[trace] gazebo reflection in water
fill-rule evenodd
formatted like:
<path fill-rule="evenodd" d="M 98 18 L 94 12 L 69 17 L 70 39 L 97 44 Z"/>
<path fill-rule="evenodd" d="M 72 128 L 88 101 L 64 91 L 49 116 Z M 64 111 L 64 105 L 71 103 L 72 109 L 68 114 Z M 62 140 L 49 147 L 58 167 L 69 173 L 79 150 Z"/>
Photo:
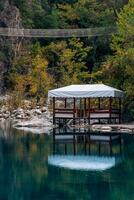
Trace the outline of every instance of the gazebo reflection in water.
<path fill-rule="evenodd" d="M 105 170 L 110 168 L 113 167 L 121 162 L 123 157 L 122 152 L 123 144 L 123 140 L 121 136 L 121 134 L 115 133 L 108 133 L 90 132 L 90 130 L 81 129 L 83 130 L 70 129 L 66 129 L 66 132 L 64 132 L 64 129 L 54 129 L 53 134 L 53 155 L 49 156 L 48 161 L 49 164 L 54 166 L 72 169 L 83 170 Z"/>

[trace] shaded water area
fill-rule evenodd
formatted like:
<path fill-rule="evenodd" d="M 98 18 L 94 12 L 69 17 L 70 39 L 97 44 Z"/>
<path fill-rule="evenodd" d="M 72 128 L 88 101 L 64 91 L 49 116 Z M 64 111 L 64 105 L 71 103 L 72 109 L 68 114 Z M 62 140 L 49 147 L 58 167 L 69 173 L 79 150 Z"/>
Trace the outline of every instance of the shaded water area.
<path fill-rule="evenodd" d="M 98 138 L 98 134 L 87 134 L 87 132 L 69 133 L 64 136 L 62 132 L 60 134 L 56 131 L 50 135 L 45 134 L 37 135 L 9 128 L 4 131 L 0 128 L 0 200 L 31 200 L 40 200 L 44 199 L 55 200 L 99 200 L 134 200 L 134 194 L 134 137 L 131 135 L 125 134 L 121 136 L 117 134 L 106 134 L 102 133 L 102 139 Z M 77 161 L 81 162 L 83 158 L 87 161 L 91 162 L 90 158 L 92 158 L 92 162 L 111 161 L 112 157 L 112 166 L 107 167 L 107 169 L 99 170 L 99 163 L 97 163 L 97 169 L 95 169 L 95 165 L 93 165 L 91 170 L 89 165 L 83 169 L 79 169 L 72 164 L 72 163 Z M 52 158 L 61 158 L 65 160 L 71 158 L 71 165 L 61 166 L 61 160 L 57 163 L 52 162 Z M 86 161 L 85 165 L 87 165 Z"/>

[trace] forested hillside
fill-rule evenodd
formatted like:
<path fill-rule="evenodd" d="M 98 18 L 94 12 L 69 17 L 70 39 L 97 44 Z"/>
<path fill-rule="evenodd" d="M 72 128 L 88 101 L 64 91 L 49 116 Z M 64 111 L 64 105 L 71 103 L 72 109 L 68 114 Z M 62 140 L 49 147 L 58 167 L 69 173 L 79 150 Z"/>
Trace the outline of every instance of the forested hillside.
<path fill-rule="evenodd" d="M 102 27 L 117 27 L 117 33 L 111 37 L 110 35 L 96 37 L 82 38 L 40 39 L 10 38 L 0 37 L 0 50 L 1 90 L 8 91 L 13 91 L 17 94 L 18 93 L 23 97 L 32 97 L 43 96 L 47 94 L 48 89 L 75 83 L 89 83 L 104 82 L 124 90 L 126 91 L 125 109 L 130 111 L 131 116 L 134 116 L 134 90 L 133 92 L 134 79 L 134 0 L 107 0 L 25 0 L 0 0 L 0 27 L 31 28 L 40 28 L 44 29 L 55 28 L 79 28 Z"/>

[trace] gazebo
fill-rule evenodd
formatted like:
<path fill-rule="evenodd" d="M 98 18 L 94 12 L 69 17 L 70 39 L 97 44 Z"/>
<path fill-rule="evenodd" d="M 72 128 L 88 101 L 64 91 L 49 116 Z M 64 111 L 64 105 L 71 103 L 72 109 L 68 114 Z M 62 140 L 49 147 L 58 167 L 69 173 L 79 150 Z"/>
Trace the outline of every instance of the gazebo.
<path fill-rule="evenodd" d="M 82 85 L 70 85 L 68 86 L 55 89 L 48 92 L 48 97 L 52 99 L 53 105 L 53 124 L 57 124 L 62 122 L 65 123 L 72 119 L 74 125 L 77 121 L 83 120 L 87 123 L 91 124 L 91 120 L 94 120 L 101 124 L 102 119 L 104 123 L 105 120 L 109 123 L 121 123 L 121 109 L 122 105 L 123 91 L 117 89 L 103 84 L 84 84 Z M 57 103 L 57 101 L 63 103 Z"/>

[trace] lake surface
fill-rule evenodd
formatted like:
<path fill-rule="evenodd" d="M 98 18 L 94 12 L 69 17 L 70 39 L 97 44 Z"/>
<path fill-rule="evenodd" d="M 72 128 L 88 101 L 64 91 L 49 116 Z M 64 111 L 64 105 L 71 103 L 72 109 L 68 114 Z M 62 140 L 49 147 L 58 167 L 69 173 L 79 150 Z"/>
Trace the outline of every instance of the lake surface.
<path fill-rule="evenodd" d="M 56 144 L 56 140 L 54 136 L 45 134 L 39 135 L 35 135 L 30 133 L 26 133 L 22 131 L 14 130 L 10 128 L 4 131 L 0 128 L 0 200 L 73 200 L 134 200 L 134 137 L 130 135 L 122 135 L 122 137 L 111 146 L 111 143 L 98 142 L 94 142 L 90 145 L 85 146 L 85 140 L 82 136 L 77 137 L 76 147 L 70 140 L 69 137 L 66 143 L 63 137 Z M 87 156 L 87 158 L 93 155 L 96 159 L 99 158 L 116 157 L 120 158 L 120 162 L 118 162 L 112 167 L 105 170 L 71 169 L 70 166 L 60 167 L 48 164 L 48 159 L 52 156 L 58 156 L 66 159 L 66 156 Z"/>

